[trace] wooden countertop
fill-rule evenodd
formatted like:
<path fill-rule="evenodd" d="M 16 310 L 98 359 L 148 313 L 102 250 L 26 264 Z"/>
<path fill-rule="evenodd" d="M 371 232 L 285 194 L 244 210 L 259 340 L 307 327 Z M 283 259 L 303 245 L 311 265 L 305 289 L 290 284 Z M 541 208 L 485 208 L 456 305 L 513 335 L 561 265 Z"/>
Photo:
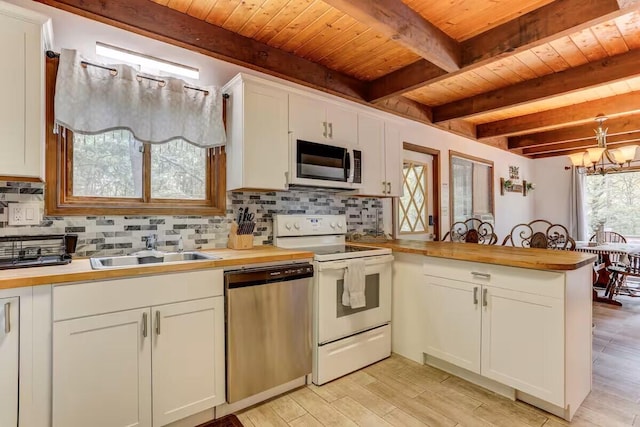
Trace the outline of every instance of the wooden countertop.
<path fill-rule="evenodd" d="M 597 258 L 592 254 L 573 251 L 521 248 L 505 246 L 494 246 L 466 243 L 438 242 L 430 242 L 406 240 L 392 240 L 387 242 L 367 243 L 363 245 L 389 248 L 396 252 L 409 253 L 442 258 L 509 266 L 541 270 L 559 270 L 564 271 L 577 269 L 585 265 L 592 264 Z"/>
<path fill-rule="evenodd" d="M 105 270 L 93 270 L 90 265 L 89 259 L 74 259 L 70 264 L 57 266 L 39 267 L 5 270 L 0 270 L 0 290 L 27 286 L 86 281 L 156 274 L 163 273 L 247 265 L 253 264 L 309 259 L 313 258 L 313 253 L 305 251 L 288 250 L 267 246 L 258 246 L 251 249 L 243 250 L 222 249 L 206 250 L 200 251 L 222 258 L 218 260 L 184 262 L 164 265 L 160 264 L 147 264 L 142 266 L 113 268 Z"/>

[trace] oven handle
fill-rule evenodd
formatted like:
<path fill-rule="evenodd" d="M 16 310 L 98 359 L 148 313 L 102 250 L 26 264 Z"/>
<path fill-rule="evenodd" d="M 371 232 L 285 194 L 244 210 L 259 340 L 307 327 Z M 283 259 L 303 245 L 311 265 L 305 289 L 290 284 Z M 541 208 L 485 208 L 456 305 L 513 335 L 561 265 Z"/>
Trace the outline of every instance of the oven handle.
<path fill-rule="evenodd" d="M 341 260 L 337 261 L 333 261 L 319 262 L 316 265 L 316 269 L 319 271 L 338 270 L 347 268 L 349 263 L 345 260 Z M 365 266 L 370 266 L 388 263 L 392 262 L 394 258 L 392 255 L 383 255 L 381 256 L 366 257 L 365 262 Z"/>

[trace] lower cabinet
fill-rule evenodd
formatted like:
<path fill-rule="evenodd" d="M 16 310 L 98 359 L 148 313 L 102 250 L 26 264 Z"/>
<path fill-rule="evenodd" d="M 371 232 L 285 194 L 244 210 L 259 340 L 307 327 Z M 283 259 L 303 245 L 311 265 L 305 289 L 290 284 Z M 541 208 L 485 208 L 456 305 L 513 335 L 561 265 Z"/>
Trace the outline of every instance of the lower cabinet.
<path fill-rule="evenodd" d="M 5 427 L 18 427 L 19 369 L 19 298 L 0 298 L 0 390 L 2 390 L 0 401 L 0 426 Z"/>
<path fill-rule="evenodd" d="M 428 317 L 425 352 L 432 356 L 558 405 L 562 405 L 564 398 L 563 377 L 564 373 L 563 314 L 563 302 L 559 299 L 500 288 L 488 285 L 461 281 L 426 275 L 425 280 L 427 289 L 426 310 Z"/>
<path fill-rule="evenodd" d="M 53 288 L 53 403 L 52 414 L 54 427 L 160 427 L 212 408 L 225 402 L 224 298 L 222 294 L 222 270 L 209 272 L 205 271 L 59 286 Z M 175 283 L 190 283 L 187 289 Z"/>
<path fill-rule="evenodd" d="M 394 309 L 392 319 L 393 351 L 418 362 L 426 361 L 477 383 L 525 401 L 567 419 L 571 419 L 591 388 L 591 328 L 590 265 L 569 271 L 545 271 L 400 253 L 394 253 Z"/>

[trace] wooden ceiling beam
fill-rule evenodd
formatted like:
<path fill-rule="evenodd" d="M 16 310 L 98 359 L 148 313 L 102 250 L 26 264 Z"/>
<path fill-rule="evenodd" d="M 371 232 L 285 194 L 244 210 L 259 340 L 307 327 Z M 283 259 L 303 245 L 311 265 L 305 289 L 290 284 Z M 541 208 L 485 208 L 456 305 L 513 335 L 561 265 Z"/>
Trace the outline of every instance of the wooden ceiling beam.
<path fill-rule="evenodd" d="M 481 139 L 502 136 L 512 136 L 520 134 L 538 132 L 585 123 L 592 122 L 598 114 L 603 114 L 609 118 L 613 118 L 624 115 L 640 113 L 640 91 L 628 93 L 595 100 L 530 114 L 477 125 L 477 138 Z"/>
<path fill-rule="evenodd" d="M 508 148 L 511 150 L 557 143 L 581 140 L 591 140 L 595 141 L 595 130 L 598 123 L 594 123 L 568 128 L 563 128 L 550 131 L 512 137 L 508 138 Z M 604 122 L 603 127 L 608 129 L 609 138 L 615 135 L 636 132 L 640 131 L 640 115 L 635 115 L 631 116 L 624 116 Z"/>
<path fill-rule="evenodd" d="M 67 0 L 35 0 L 42 3 L 76 14 L 210 56 L 219 59 L 286 79 L 297 83 L 359 102 L 365 101 L 366 86 L 363 82 L 282 50 L 240 35 L 148 0 L 111 0 L 107 1 Z"/>
<path fill-rule="evenodd" d="M 434 122 L 441 122 L 453 119 L 473 117 L 478 115 L 514 107 L 535 101 L 547 99 L 591 88 L 595 88 L 640 75 L 640 50 L 635 50 L 598 61 L 589 63 L 560 72 L 525 81 L 503 88 L 439 106 L 433 109 Z"/>
<path fill-rule="evenodd" d="M 597 145 L 595 138 L 589 139 L 538 146 L 523 148 L 521 154 L 528 156 L 546 153 L 551 153 L 564 152 L 568 150 L 572 150 L 576 152 L 583 151 L 589 148 L 596 147 Z M 616 148 L 626 145 L 630 145 L 635 141 L 640 140 L 640 131 L 634 132 L 615 135 L 607 138 L 607 148 Z"/>
<path fill-rule="evenodd" d="M 373 102 L 408 92 L 475 69 L 501 58 L 514 55 L 519 52 L 539 46 L 561 37 L 619 17 L 640 6 L 640 0 L 558 0 L 461 43 L 463 60 L 460 70 L 448 73 L 438 73 L 428 70 L 420 71 L 416 62 L 387 76 L 371 81 L 369 89 L 369 100 Z"/>
<path fill-rule="evenodd" d="M 634 6 L 633 4 L 621 5 L 615 0 L 556 0 L 551 3 L 489 30 L 463 42 L 462 47 L 463 66 L 482 63 L 487 60 L 495 61 L 505 54 L 514 54 L 565 36 L 583 29 L 619 16 L 621 12 L 626 13 Z M 637 0 L 628 0 L 632 3 L 637 3 Z"/>
<path fill-rule="evenodd" d="M 460 46 L 457 42 L 405 4 L 400 0 L 324 0 L 324 2 L 349 15 L 358 21 L 372 28 L 414 52 L 429 62 L 446 71 L 451 72 L 460 69 Z"/>
<path fill-rule="evenodd" d="M 427 106 L 402 96 L 397 96 L 395 97 L 386 99 L 385 101 L 372 105 L 373 107 L 383 111 L 386 111 L 407 118 L 429 124 L 432 122 L 432 110 Z"/>

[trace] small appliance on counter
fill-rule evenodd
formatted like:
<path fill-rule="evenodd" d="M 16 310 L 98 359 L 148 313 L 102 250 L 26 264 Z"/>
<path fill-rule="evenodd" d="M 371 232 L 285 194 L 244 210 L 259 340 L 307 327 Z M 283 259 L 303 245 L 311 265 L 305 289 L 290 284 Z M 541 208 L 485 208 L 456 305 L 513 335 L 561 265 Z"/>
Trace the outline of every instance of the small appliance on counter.
<path fill-rule="evenodd" d="M 41 266 L 62 265 L 70 263 L 72 259 L 71 254 L 76 251 L 77 238 L 77 234 L 51 234 L 49 235 L 26 235 L 6 236 L 0 237 L 0 270 Z"/>

